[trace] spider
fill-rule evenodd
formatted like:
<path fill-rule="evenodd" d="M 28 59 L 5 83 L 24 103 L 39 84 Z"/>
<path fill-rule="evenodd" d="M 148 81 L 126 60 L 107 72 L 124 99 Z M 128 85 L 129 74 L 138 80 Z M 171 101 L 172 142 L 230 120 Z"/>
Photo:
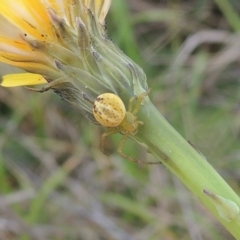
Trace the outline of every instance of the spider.
<path fill-rule="evenodd" d="M 93 114 L 97 122 L 108 129 L 105 133 L 102 134 L 100 144 L 100 148 L 103 153 L 107 155 L 105 151 L 104 146 L 105 138 L 110 135 L 117 133 L 121 133 L 123 136 L 119 144 L 118 151 L 119 155 L 133 162 L 143 164 L 160 164 L 160 162 L 153 162 L 141 161 L 133 157 L 127 155 L 123 153 L 123 148 L 125 144 L 128 137 L 137 134 L 139 126 L 143 126 L 145 122 L 138 120 L 137 114 L 145 97 L 150 93 L 151 89 L 148 89 L 147 91 L 141 94 L 137 97 L 133 97 L 129 100 L 129 104 L 127 112 L 123 102 L 120 97 L 112 93 L 104 93 L 98 96 L 94 101 L 90 100 L 88 96 L 83 93 L 83 98 L 93 104 Z M 65 81 L 59 80 L 50 83 L 42 89 L 27 88 L 31 90 L 38 92 L 43 92 L 47 91 L 55 86 L 64 82 Z M 133 106 L 135 100 L 136 102 L 135 106 Z"/>
<path fill-rule="evenodd" d="M 119 144 L 118 153 L 124 158 L 136 163 L 147 164 L 159 164 L 159 162 L 146 162 L 138 160 L 134 158 L 123 153 L 123 148 L 125 144 L 128 137 L 137 134 L 139 126 L 143 126 L 145 122 L 138 120 L 137 114 L 141 106 L 143 100 L 145 96 L 146 96 L 150 93 L 151 89 L 149 89 L 137 97 L 132 97 L 129 102 L 128 110 L 127 111 L 123 102 L 120 97 L 112 93 L 104 93 L 98 96 L 93 103 L 93 114 L 98 123 L 105 127 L 109 129 L 104 133 L 102 134 L 100 144 L 100 148 L 102 152 L 106 154 L 104 148 L 105 138 L 110 135 L 117 133 L 121 133 L 123 136 Z M 134 107 L 133 104 L 135 99 L 136 103 Z M 89 101 L 89 99 L 85 96 L 83 97 Z"/>

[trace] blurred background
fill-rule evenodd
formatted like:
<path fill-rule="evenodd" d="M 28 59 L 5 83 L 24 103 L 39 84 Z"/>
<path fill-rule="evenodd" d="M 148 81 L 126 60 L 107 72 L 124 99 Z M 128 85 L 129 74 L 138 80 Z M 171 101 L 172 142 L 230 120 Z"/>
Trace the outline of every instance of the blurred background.
<path fill-rule="evenodd" d="M 0 239 L 73 240 L 87 239 L 94 240 L 158 240 L 188 240 L 233 239 L 200 202 L 162 165 L 145 166 L 134 164 L 120 157 L 116 151 L 121 135 L 116 135 L 106 139 L 106 148 L 110 156 L 104 155 L 99 148 L 100 137 L 104 130 L 83 118 L 76 110 L 72 109 L 51 91 L 40 94 L 32 92 L 21 87 L 8 89 L 0 87 Z M 113 0 L 113 4 L 107 19 L 109 36 L 124 52 L 141 66 L 147 74 L 148 84 L 152 89 L 150 97 L 158 109 L 180 134 L 194 145 L 206 158 L 236 192 L 240 196 L 240 49 L 240 0 L 231 0 Z M 153 157 L 130 139 L 125 146 L 125 153 L 145 161 L 154 161 Z M 10 66 L 0 65 L 0 76 L 15 71 Z"/>

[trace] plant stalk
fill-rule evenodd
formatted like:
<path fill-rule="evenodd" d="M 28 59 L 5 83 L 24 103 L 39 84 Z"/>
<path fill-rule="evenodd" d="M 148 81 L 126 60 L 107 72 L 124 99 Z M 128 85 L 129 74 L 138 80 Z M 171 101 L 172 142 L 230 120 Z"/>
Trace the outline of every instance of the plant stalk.
<path fill-rule="evenodd" d="M 194 193 L 197 197 L 212 213 L 236 239 L 240 239 L 240 216 L 239 212 L 240 206 L 240 198 L 215 170 L 203 156 L 200 152 L 193 148 L 191 144 L 185 140 L 183 138 L 167 121 L 160 113 L 150 101 L 146 98 L 138 113 L 139 119 L 144 122 L 144 126 L 139 131 L 139 133 L 133 138 L 138 142 L 147 146 L 149 152 L 150 152 L 168 169 L 180 179 L 187 187 L 190 191 Z"/>

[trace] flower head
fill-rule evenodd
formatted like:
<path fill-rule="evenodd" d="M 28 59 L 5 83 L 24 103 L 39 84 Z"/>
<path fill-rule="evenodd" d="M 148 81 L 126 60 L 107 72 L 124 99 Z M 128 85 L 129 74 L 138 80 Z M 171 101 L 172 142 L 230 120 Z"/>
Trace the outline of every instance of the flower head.
<path fill-rule="evenodd" d="M 12 74 L 4 76 L 1 85 L 7 87 L 46 84 L 42 91 L 52 89 L 63 98 L 62 99 L 78 109 L 88 118 L 96 122 L 92 112 L 92 106 L 91 102 L 99 95 L 106 92 L 114 93 L 120 96 L 126 104 L 133 95 L 139 95 L 147 89 L 146 79 L 142 69 L 133 62 L 116 47 L 107 37 L 104 21 L 112 0 L 37 0 L 33 1 L 27 0 L 2 0 L 0 7 L 0 61 L 25 69 L 27 73 L 17 74 Z"/>

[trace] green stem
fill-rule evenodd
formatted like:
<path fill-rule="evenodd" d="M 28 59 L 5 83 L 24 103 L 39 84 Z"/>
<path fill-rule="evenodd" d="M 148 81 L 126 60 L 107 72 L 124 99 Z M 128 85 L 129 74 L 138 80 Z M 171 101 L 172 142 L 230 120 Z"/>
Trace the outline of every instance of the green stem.
<path fill-rule="evenodd" d="M 142 105 L 138 113 L 139 119 L 144 122 L 144 126 L 134 138 L 139 142 L 145 144 L 150 152 L 158 159 L 190 189 L 197 197 L 228 230 L 232 235 L 238 239 L 240 239 L 240 232 L 239 213 L 240 199 L 227 183 L 222 178 L 202 155 L 197 151 L 186 141 L 179 134 L 165 119 L 153 105 L 150 101 L 145 101 L 144 105 Z"/>
<path fill-rule="evenodd" d="M 237 12 L 231 5 L 231 1 L 227 0 L 215 0 L 215 2 L 221 10 L 228 21 L 228 22 L 235 32 L 239 32 L 240 30 L 240 17 L 239 17 Z"/>

